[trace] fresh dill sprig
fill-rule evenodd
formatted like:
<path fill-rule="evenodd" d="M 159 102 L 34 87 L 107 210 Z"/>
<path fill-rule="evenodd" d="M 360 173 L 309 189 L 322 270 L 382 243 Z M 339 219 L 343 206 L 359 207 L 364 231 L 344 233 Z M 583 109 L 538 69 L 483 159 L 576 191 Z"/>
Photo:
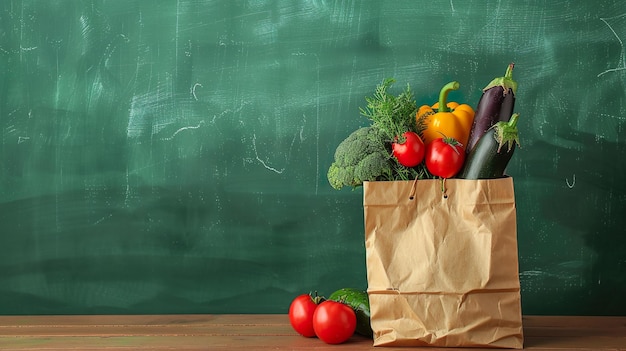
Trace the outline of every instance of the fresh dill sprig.
<path fill-rule="evenodd" d="M 401 138 L 403 133 L 407 131 L 411 131 L 421 133 L 416 123 L 416 116 L 417 106 L 409 84 L 407 84 L 406 89 L 397 96 L 392 95 L 388 91 L 395 81 L 393 78 L 387 78 L 380 84 L 376 88 L 372 97 L 366 97 L 367 106 L 364 108 L 360 108 L 360 113 L 372 121 L 374 126 L 380 129 L 391 140 L 397 138 Z"/>
<path fill-rule="evenodd" d="M 377 86 L 373 95 L 365 98 L 367 104 L 365 108 L 360 108 L 360 113 L 364 116 L 372 121 L 372 126 L 380 130 L 383 134 L 382 136 L 386 139 L 385 143 L 389 153 L 389 162 L 391 162 L 390 173 L 382 176 L 380 180 L 406 180 L 430 178 L 432 177 L 423 163 L 414 168 L 409 168 L 399 164 L 396 158 L 392 156 L 391 149 L 391 143 L 396 142 L 404 142 L 403 133 L 409 131 L 416 132 L 419 136 L 425 128 L 423 121 L 416 120 L 416 113 L 418 109 L 412 92 L 408 83 L 406 87 L 397 97 L 388 91 L 395 82 L 393 78 L 386 78 L 382 83 Z"/>

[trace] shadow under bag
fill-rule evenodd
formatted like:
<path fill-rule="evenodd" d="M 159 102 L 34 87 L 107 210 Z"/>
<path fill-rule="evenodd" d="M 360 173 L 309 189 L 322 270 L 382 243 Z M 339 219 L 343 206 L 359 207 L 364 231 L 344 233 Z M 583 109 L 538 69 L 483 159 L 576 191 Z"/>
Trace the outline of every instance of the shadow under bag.
<path fill-rule="evenodd" d="M 484 180 L 468 180 L 464 179 L 368 182 L 364 183 L 364 210 L 368 291 L 375 346 L 497 347 L 506 348 L 523 348 L 523 339 L 517 243 L 516 213 L 513 178 L 507 178 Z"/>

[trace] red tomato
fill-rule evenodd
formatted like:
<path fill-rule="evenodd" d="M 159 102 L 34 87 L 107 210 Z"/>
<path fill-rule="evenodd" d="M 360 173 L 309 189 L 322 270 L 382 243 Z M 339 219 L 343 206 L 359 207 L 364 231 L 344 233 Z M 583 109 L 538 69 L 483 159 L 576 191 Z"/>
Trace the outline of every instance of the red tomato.
<path fill-rule="evenodd" d="M 463 147 L 459 142 L 452 138 L 439 138 L 432 141 L 427 147 L 425 159 L 426 167 L 431 174 L 444 178 L 450 178 L 457 174 L 461 169 L 465 160 L 465 151 Z"/>
<path fill-rule="evenodd" d="M 425 145 L 419 135 L 410 131 L 402 133 L 405 140 L 403 143 L 394 142 L 392 145 L 393 154 L 401 165 L 408 167 L 414 167 L 418 165 L 423 161 L 425 153 Z"/>
<path fill-rule="evenodd" d="M 339 344 L 344 342 L 350 338 L 355 332 L 357 320 L 354 310 L 349 306 L 340 302 L 332 301 L 328 300 L 320 303 L 313 316 L 313 327 L 318 338 L 329 344 Z"/>
<path fill-rule="evenodd" d="M 313 337 L 316 335 L 313 327 L 313 315 L 318 305 L 314 299 L 310 294 L 303 294 L 296 297 L 292 302 L 289 309 L 289 320 L 294 330 L 305 337 Z"/>

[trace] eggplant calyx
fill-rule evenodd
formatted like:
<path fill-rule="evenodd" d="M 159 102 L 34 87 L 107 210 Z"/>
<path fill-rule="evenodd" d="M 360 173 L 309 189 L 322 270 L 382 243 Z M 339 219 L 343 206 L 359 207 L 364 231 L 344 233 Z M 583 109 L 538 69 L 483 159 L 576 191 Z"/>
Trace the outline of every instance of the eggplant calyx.
<path fill-rule="evenodd" d="M 516 95 L 518 83 L 513 79 L 512 74 L 514 66 L 514 63 L 510 63 L 503 77 L 499 77 L 494 79 L 483 89 L 483 93 L 484 92 L 492 88 L 500 86 L 504 89 L 503 95 L 507 95 L 509 89 L 512 91 L 513 95 Z"/>
<path fill-rule="evenodd" d="M 518 132 L 517 125 L 519 115 L 520 114 L 516 113 L 511 116 L 511 119 L 507 122 L 502 121 L 498 122 L 491 127 L 495 129 L 494 137 L 498 143 L 498 148 L 497 152 L 499 153 L 503 145 L 507 144 L 507 151 L 505 152 L 510 152 L 515 144 L 520 145 Z"/>

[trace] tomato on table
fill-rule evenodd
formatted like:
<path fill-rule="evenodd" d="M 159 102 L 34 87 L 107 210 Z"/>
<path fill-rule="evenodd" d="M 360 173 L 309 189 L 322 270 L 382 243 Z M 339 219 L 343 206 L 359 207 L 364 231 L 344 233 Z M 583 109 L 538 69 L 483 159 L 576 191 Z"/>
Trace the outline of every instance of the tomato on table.
<path fill-rule="evenodd" d="M 289 312 L 289 319 L 293 329 L 301 335 L 307 337 L 312 337 L 316 336 L 313 326 L 313 316 L 321 297 L 316 296 L 314 297 L 309 294 L 301 294 L 294 299 L 290 305 Z"/>
<path fill-rule="evenodd" d="M 357 320 L 354 310 L 349 306 L 340 302 L 332 301 L 328 300 L 320 303 L 316 310 L 313 317 L 313 325 L 315 333 L 319 339 L 329 344 L 339 344 L 345 342 L 355 333 Z"/>

